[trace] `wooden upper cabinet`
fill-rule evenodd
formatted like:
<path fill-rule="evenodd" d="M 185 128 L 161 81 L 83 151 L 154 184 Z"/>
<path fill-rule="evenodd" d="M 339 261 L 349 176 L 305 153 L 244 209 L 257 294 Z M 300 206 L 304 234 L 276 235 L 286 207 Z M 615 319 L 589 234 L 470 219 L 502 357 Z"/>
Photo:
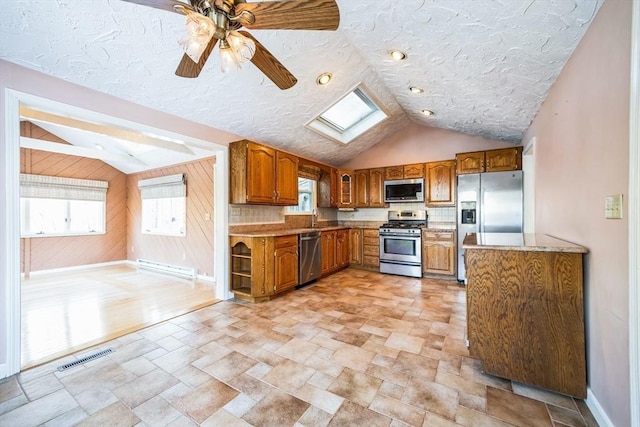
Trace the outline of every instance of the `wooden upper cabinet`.
<path fill-rule="evenodd" d="M 385 179 L 390 180 L 403 179 L 404 177 L 404 168 L 401 164 L 396 166 L 390 166 L 385 168 Z"/>
<path fill-rule="evenodd" d="M 234 142 L 229 145 L 230 155 L 230 191 L 229 198 L 231 204 L 246 204 L 297 205 L 298 201 L 298 158 L 293 155 L 279 151 L 250 141 L 244 140 Z"/>
<path fill-rule="evenodd" d="M 276 150 L 250 142 L 247 146 L 247 186 L 246 191 L 247 193 L 246 202 L 251 203 L 273 203 L 275 199 L 276 178 L 275 174 L 276 164 Z"/>
<path fill-rule="evenodd" d="M 485 151 L 480 151 L 478 152 L 460 153 L 456 154 L 456 174 L 462 174 L 479 173 L 484 172 L 485 156 Z"/>
<path fill-rule="evenodd" d="M 369 176 L 368 197 L 369 195 L 368 206 L 371 207 L 385 207 L 386 205 L 384 201 L 384 188 L 385 168 L 376 168 L 369 170 Z"/>
<path fill-rule="evenodd" d="M 339 191 L 339 178 L 337 169 L 333 168 L 325 169 L 321 169 L 318 181 L 318 207 L 338 207 Z"/>
<path fill-rule="evenodd" d="M 407 179 L 418 178 L 423 178 L 424 174 L 424 163 L 417 163 L 419 164 L 414 164 L 391 166 L 384 168 L 384 179 L 389 180 Z"/>
<path fill-rule="evenodd" d="M 414 164 L 404 165 L 403 169 L 404 171 L 404 179 L 423 178 L 424 176 L 424 163 Z"/>
<path fill-rule="evenodd" d="M 355 207 L 368 207 L 369 195 L 369 172 L 368 168 L 363 170 L 356 170 L 354 173 L 355 190 L 354 193 L 354 201 Z"/>
<path fill-rule="evenodd" d="M 371 169 L 356 170 L 354 173 L 355 191 L 354 196 L 355 207 L 385 207 L 384 198 L 384 190 L 385 168 L 375 168 Z"/>
<path fill-rule="evenodd" d="M 456 160 L 447 160 L 449 161 L 432 162 L 426 163 L 426 180 L 425 184 L 426 198 L 425 202 L 427 206 L 455 206 L 456 190 Z"/>
<path fill-rule="evenodd" d="M 339 194 L 340 184 L 338 170 L 334 168 L 331 168 L 330 173 L 330 207 L 337 207 L 338 205 Z"/>
<path fill-rule="evenodd" d="M 518 170 L 522 169 L 522 147 L 517 147 L 466 153 L 460 153 L 456 154 L 456 159 L 457 165 L 456 174 L 462 174 Z"/>
<path fill-rule="evenodd" d="M 354 206 L 353 187 L 354 189 L 353 180 L 353 170 L 337 170 L 338 186 L 338 193 L 337 208 L 353 208 Z"/>
<path fill-rule="evenodd" d="M 295 156 L 284 152 L 276 151 L 276 167 L 275 171 L 276 181 L 276 203 L 283 205 L 298 205 L 298 158 Z"/>
<path fill-rule="evenodd" d="M 522 169 L 522 147 L 515 147 L 503 149 L 485 151 L 485 172 L 492 172 L 518 170 Z"/>

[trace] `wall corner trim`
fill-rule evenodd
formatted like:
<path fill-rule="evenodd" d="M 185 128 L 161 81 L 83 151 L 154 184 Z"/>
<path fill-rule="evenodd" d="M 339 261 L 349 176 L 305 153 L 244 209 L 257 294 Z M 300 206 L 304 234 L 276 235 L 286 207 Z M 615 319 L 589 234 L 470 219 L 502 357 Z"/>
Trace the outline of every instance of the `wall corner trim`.
<path fill-rule="evenodd" d="M 592 391 L 590 387 L 587 387 L 587 398 L 585 402 L 587 406 L 598 423 L 600 427 L 616 427 L 609 418 L 597 399 L 595 395 Z"/>

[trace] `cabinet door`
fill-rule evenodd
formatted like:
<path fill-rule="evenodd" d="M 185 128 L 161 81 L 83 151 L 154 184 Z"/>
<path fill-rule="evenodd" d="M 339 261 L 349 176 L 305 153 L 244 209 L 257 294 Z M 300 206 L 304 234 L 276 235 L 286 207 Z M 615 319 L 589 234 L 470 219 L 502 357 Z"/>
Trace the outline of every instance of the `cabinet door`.
<path fill-rule="evenodd" d="M 338 173 L 337 169 L 332 168 L 330 174 L 330 186 L 331 184 L 330 193 L 330 207 L 337 207 L 338 205 L 340 182 Z"/>
<path fill-rule="evenodd" d="M 384 184 L 385 168 L 377 168 L 375 169 L 369 169 L 369 185 L 368 192 L 369 200 L 368 207 L 386 207 L 384 200 Z"/>
<path fill-rule="evenodd" d="M 349 262 L 353 265 L 361 265 L 363 258 L 363 249 L 362 242 L 363 244 L 362 233 L 362 229 L 349 229 L 349 247 L 350 257 Z"/>
<path fill-rule="evenodd" d="M 460 153 L 456 154 L 456 164 L 457 166 L 456 173 L 459 174 L 480 173 L 485 171 L 485 152 L 483 151 L 478 152 Z"/>
<path fill-rule="evenodd" d="M 404 175 L 404 169 L 402 165 L 398 165 L 400 166 L 394 166 L 386 167 L 385 170 L 385 179 L 390 180 L 392 180 L 403 179 Z"/>
<path fill-rule="evenodd" d="M 365 170 L 357 170 L 354 172 L 355 184 L 355 188 L 354 201 L 355 207 L 369 207 L 369 169 Z"/>
<path fill-rule="evenodd" d="M 336 263 L 337 267 L 344 267 L 349 265 L 350 256 L 349 245 L 349 230 L 343 229 L 345 230 L 337 230 L 336 235 Z"/>
<path fill-rule="evenodd" d="M 282 292 L 295 287 L 298 283 L 298 257 L 297 246 L 296 244 L 279 247 L 277 242 L 279 238 L 277 237 L 274 264 L 274 285 L 276 293 Z"/>
<path fill-rule="evenodd" d="M 338 208 L 354 208 L 353 191 L 353 171 L 347 170 L 338 170 L 339 199 L 337 200 Z"/>
<path fill-rule="evenodd" d="M 492 172 L 518 170 L 522 169 L 522 151 L 521 147 L 515 147 L 506 149 L 490 150 L 485 152 L 486 172 Z"/>
<path fill-rule="evenodd" d="M 323 275 L 335 269 L 336 265 L 336 231 L 330 231 L 328 232 L 323 232 L 321 235 L 322 257 L 322 269 L 321 271 Z"/>
<path fill-rule="evenodd" d="M 424 165 L 423 163 L 420 163 L 416 164 L 404 165 L 404 178 L 407 179 L 419 178 L 423 178 L 424 174 Z"/>
<path fill-rule="evenodd" d="M 277 151 L 276 154 L 276 203 L 283 205 L 298 205 L 298 158 L 290 154 Z"/>
<path fill-rule="evenodd" d="M 455 182 L 456 184 L 455 169 L 456 163 L 454 159 L 449 161 L 431 162 L 426 164 L 426 206 L 455 206 Z"/>
<path fill-rule="evenodd" d="M 276 169 L 276 150 L 257 144 L 250 142 L 247 147 L 247 202 L 252 203 L 262 203 L 273 204 L 275 201 L 276 177 L 275 173 Z"/>
<path fill-rule="evenodd" d="M 454 248 L 452 243 L 442 242 L 428 241 L 423 243 L 423 271 L 426 273 L 430 273 L 450 275 L 454 275 Z"/>

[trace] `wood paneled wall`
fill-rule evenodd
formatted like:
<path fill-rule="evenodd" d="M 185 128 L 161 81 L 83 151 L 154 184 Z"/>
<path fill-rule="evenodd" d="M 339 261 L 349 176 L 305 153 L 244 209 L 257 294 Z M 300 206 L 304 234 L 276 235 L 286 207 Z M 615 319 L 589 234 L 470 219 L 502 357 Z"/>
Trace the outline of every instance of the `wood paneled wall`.
<path fill-rule="evenodd" d="M 136 174 L 128 175 L 127 184 L 128 216 L 129 220 L 127 230 L 127 258 L 131 260 L 145 259 L 177 265 L 198 268 L 198 274 L 209 276 L 213 276 L 214 256 L 213 238 L 214 234 L 213 213 L 213 167 L 215 163 L 215 157 L 198 161 L 154 170 Z M 151 235 L 141 233 L 141 200 L 138 185 L 138 180 L 182 173 L 186 174 L 187 190 L 187 213 L 186 236 L 182 237 Z"/>
<path fill-rule="evenodd" d="M 34 237 L 21 240 L 21 271 L 25 273 L 35 271 L 122 260 L 126 258 L 127 218 L 126 194 L 127 176 L 123 173 L 103 162 L 98 160 L 28 149 L 21 149 L 21 172 L 34 174 L 108 181 L 106 221 L 106 235 L 55 237 Z M 21 132 L 23 136 L 63 143 L 65 142 L 37 126 L 24 121 L 21 125 Z"/>

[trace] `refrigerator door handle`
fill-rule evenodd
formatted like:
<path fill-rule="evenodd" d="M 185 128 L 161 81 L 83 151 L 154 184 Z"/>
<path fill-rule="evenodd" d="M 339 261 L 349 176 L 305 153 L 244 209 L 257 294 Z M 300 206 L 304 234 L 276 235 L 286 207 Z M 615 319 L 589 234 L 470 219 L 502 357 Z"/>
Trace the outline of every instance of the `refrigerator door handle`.
<path fill-rule="evenodd" d="M 479 230 L 480 234 L 485 232 L 484 215 L 484 207 L 485 193 L 485 189 L 481 187 L 480 190 L 479 201 L 478 205 L 479 205 L 478 209 L 479 211 L 478 216 L 479 214 Z"/>

